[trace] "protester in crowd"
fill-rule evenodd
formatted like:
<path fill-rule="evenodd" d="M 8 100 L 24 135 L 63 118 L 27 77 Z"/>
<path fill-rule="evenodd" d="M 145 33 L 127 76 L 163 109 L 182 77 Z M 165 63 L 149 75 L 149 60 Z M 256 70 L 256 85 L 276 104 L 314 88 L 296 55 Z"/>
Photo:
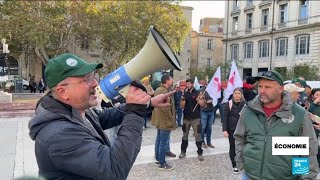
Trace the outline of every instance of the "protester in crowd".
<path fill-rule="evenodd" d="M 224 109 L 223 111 L 223 103 L 222 103 L 224 96 L 224 92 L 225 92 L 223 88 L 221 88 L 221 96 L 219 99 L 218 97 L 217 104 L 214 109 L 214 117 L 213 122 L 215 122 L 215 121 L 216 116 L 217 118 L 216 113 L 218 109 L 219 111 L 221 122 L 222 123 L 224 118 L 223 113 Z"/>
<path fill-rule="evenodd" d="M 46 89 L 46 87 L 43 81 L 43 79 L 41 79 L 38 84 L 39 92 L 40 93 L 44 93 L 44 92 Z"/>
<path fill-rule="evenodd" d="M 184 92 L 181 100 L 180 103 L 181 108 L 184 109 L 184 117 L 182 129 L 183 133 L 181 148 L 181 152 L 178 158 L 182 158 L 186 157 L 186 152 L 188 145 L 188 140 L 189 132 L 191 125 L 194 132 L 195 139 L 197 148 L 198 158 L 199 161 L 203 161 L 204 159 L 202 155 L 203 154 L 202 145 L 201 133 L 200 114 L 200 108 L 199 104 L 203 106 L 203 102 L 198 100 L 199 91 L 194 88 L 194 81 L 193 79 L 190 79 L 186 80 L 186 88 L 185 92 Z"/>
<path fill-rule="evenodd" d="M 307 103 L 306 105 L 308 97 L 309 96 L 305 93 L 307 92 L 302 91 L 304 92 L 300 92 L 300 97 L 297 102 L 299 104 L 303 107 L 306 107 Z M 292 83 L 293 83 L 297 86 L 303 88 L 307 86 L 307 84 L 305 80 L 298 78 L 293 78 Z"/>
<path fill-rule="evenodd" d="M 131 86 L 126 97 L 126 104 L 121 106 L 117 109 L 104 109 L 91 108 L 98 104 L 96 92 L 96 88 L 98 84 L 94 77 L 94 70 L 102 67 L 102 64 L 89 64 L 82 59 L 70 53 L 66 53 L 49 60 L 45 72 L 46 81 L 50 92 L 40 99 L 36 111 L 36 116 L 29 121 L 30 136 L 32 140 L 35 140 L 35 153 L 40 175 L 47 179 L 126 179 L 140 150 L 142 140 L 143 124 L 143 118 L 147 111 L 147 104 L 157 107 L 169 106 L 168 99 L 174 92 L 163 94 L 152 98 L 140 88 L 135 86 Z M 116 126 L 122 124 L 117 137 L 112 146 L 102 130 Z"/>
<path fill-rule="evenodd" d="M 284 90 L 290 93 L 290 96 L 293 102 L 297 102 L 300 96 L 300 92 L 302 92 L 306 89 L 296 86 L 295 84 L 291 83 L 284 85 Z"/>
<path fill-rule="evenodd" d="M 305 86 L 305 91 L 308 97 L 311 95 L 312 88 L 308 85 Z"/>
<path fill-rule="evenodd" d="M 320 88 L 314 88 L 311 93 L 312 99 L 312 101 L 310 101 L 310 106 L 309 111 L 311 114 L 309 115 L 314 116 L 312 115 L 320 116 Z M 319 139 L 320 129 L 316 127 L 315 128 L 315 133 L 317 138 Z M 317 159 L 319 164 L 320 164 L 320 149 L 318 149 Z"/>
<path fill-rule="evenodd" d="M 245 107 L 246 103 L 246 100 L 244 99 L 243 92 L 241 88 L 235 88 L 233 92 L 233 94 L 232 99 L 225 103 L 224 104 L 224 113 L 223 130 L 222 128 L 224 137 L 229 138 L 229 155 L 232 165 L 233 169 L 233 173 L 237 174 L 240 172 L 239 171 L 236 165 L 235 158 L 236 153 L 235 152 L 235 140 L 233 136 L 235 130 L 239 119 L 241 110 Z"/>
<path fill-rule="evenodd" d="M 310 103 L 311 103 L 313 98 L 312 97 L 312 88 L 308 85 L 306 85 L 305 90 L 305 91 L 307 95 L 306 107 L 305 107 L 308 111 L 310 107 Z"/>
<path fill-rule="evenodd" d="M 146 89 L 147 90 L 147 94 L 151 96 L 152 98 L 154 94 L 154 90 L 150 84 L 150 80 L 149 76 L 145 76 L 145 77 L 141 79 L 142 84 Z M 151 115 L 151 111 L 148 111 L 145 117 L 144 118 L 144 129 L 147 128 L 147 119 L 150 112 Z"/>
<path fill-rule="evenodd" d="M 306 110 L 292 101 L 289 93 L 283 90 L 283 78 L 277 71 L 260 72 L 255 78 L 258 82 L 258 96 L 248 104 L 241 114 L 234 135 L 236 147 L 236 163 L 240 171 L 244 170 L 242 174 L 242 179 L 295 179 L 299 178 L 292 174 L 292 156 L 287 155 L 277 156 L 272 156 L 272 136 L 302 136 L 309 137 L 309 156 L 305 156 L 309 158 L 309 174 L 302 175 L 300 179 L 316 179 L 318 172 L 318 165 L 316 157 L 318 149 L 318 142 L 316 138 L 310 118 Z"/>
<path fill-rule="evenodd" d="M 214 114 L 215 108 L 212 103 L 213 101 L 212 99 L 206 90 L 206 86 L 203 86 L 203 87 L 199 89 L 200 93 L 199 98 L 199 100 L 203 102 L 202 104 L 204 105 L 200 106 L 201 126 L 202 127 L 201 131 L 202 147 L 204 148 L 211 147 L 209 148 L 214 148 L 214 147 L 211 142 L 212 126 L 214 122 Z M 206 139 L 205 137 L 206 134 Z"/>
<path fill-rule="evenodd" d="M 182 127 L 182 122 L 181 124 L 182 118 L 182 109 L 179 104 L 180 101 L 182 96 L 182 92 L 180 88 L 180 85 L 177 83 L 174 87 L 174 88 L 176 91 L 174 94 L 175 109 L 176 111 L 176 122 L 178 127 Z"/>
<path fill-rule="evenodd" d="M 167 151 L 167 143 L 169 143 L 170 135 L 171 131 L 176 129 L 175 111 L 174 104 L 174 100 L 173 96 L 171 97 L 170 98 L 170 106 L 166 107 L 164 107 L 154 108 L 152 115 L 151 122 L 153 126 L 157 128 L 157 134 L 156 138 L 155 145 L 156 165 L 157 163 L 159 165 L 159 169 L 168 170 L 172 170 L 173 168 L 172 166 L 168 164 L 165 158 Z M 171 88 L 173 84 L 173 80 L 171 76 L 167 75 L 163 75 L 161 78 L 161 87 L 157 88 L 154 94 L 155 96 L 161 94 L 165 94 L 171 91 Z"/>
<path fill-rule="evenodd" d="M 36 93 L 37 85 L 36 81 L 35 80 L 35 76 L 31 77 L 31 78 L 29 82 L 29 85 L 30 93 Z"/>
<path fill-rule="evenodd" d="M 244 99 L 248 102 L 252 100 L 256 95 L 254 88 L 255 88 L 255 81 L 254 81 L 252 76 L 248 76 L 243 83 L 243 87 L 242 88 Z"/>

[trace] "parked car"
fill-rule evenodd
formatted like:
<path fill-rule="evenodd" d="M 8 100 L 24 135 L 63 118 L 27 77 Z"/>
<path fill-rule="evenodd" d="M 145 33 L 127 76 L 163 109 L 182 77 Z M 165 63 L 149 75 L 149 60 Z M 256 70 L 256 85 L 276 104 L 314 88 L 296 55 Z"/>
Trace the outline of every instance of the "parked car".
<path fill-rule="evenodd" d="M 23 89 L 25 90 L 29 90 L 29 81 L 23 79 Z"/>
<path fill-rule="evenodd" d="M 8 92 L 12 92 L 14 89 L 15 84 L 14 80 L 8 80 L 5 86 L 5 91 Z M 23 79 L 23 90 L 28 90 L 29 88 L 29 83 L 28 81 Z"/>

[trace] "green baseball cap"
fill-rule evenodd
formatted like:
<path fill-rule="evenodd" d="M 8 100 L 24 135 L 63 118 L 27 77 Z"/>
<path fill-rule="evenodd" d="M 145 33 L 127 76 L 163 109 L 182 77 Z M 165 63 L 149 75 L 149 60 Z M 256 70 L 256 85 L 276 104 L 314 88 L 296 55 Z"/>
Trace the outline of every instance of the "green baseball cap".
<path fill-rule="evenodd" d="M 68 77 L 76 77 L 85 75 L 91 72 L 96 69 L 102 68 L 103 64 L 99 63 L 99 64 L 94 63 L 90 64 L 86 62 L 86 61 L 75 55 L 70 53 L 65 53 L 49 60 L 45 70 L 45 74 L 46 82 L 49 88 L 50 89 Z"/>
<path fill-rule="evenodd" d="M 258 81 L 259 79 L 264 78 L 262 79 L 267 79 L 272 81 L 276 81 L 281 85 L 283 85 L 283 78 L 280 73 L 279 73 L 276 71 L 262 71 L 264 72 L 260 72 L 259 71 L 258 76 L 254 77 L 254 80 Z"/>
<path fill-rule="evenodd" d="M 298 78 L 293 78 L 292 81 L 292 83 L 298 82 L 304 87 L 308 86 L 307 85 L 306 81 L 304 80 L 302 80 Z"/>

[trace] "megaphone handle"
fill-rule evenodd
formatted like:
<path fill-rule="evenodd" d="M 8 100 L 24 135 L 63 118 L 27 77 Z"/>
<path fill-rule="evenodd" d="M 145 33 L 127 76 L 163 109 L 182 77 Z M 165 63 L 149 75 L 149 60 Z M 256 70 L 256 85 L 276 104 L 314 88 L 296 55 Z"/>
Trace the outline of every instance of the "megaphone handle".
<path fill-rule="evenodd" d="M 125 98 L 127 96 L 130 86 L 134 86 L 139 88 L 146 92 L 147 92 L 146 88 L 141 84 L 135 81 L 134 81 L 129 85 L 127 85 L 120 90 L 119 89 L 119 94 L 120 94 Z"/>
<path fill-rule="evenodd" d="M 103 92 L 100 87 L 100 85 L 96 87 L 96 90 L 100 98 L 104 101 L 105 101 L 105 103 L 111 102 L 112 101 L 108 98 L 106 96 Z"/>
<path fill-rule="evenodd" d="M 122 97 L 123 96 L 125 99 L 127 95 L 130 87 L 129 83 L 128 85 L 127 85 L 119 91 L 119 95 L 120 93 Z"/>

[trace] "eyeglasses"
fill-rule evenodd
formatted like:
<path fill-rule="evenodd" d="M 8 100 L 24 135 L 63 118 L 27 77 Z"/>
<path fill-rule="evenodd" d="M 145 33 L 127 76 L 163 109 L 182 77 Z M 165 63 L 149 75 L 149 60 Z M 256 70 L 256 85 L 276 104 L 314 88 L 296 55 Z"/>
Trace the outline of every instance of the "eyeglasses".
<path fill-rule="evenodd" d="M 84 80 L 78 81 L 80 82 L 70 83 L 63 84 L 60 86 L 64 86 L 76 84 L 81 84 L 82 82 L 86 82 L 88 86 L 94 86 L 96 82 L 96 80 L 93 74 L 88 74 L 90 75 L 86 75 Z"/>

